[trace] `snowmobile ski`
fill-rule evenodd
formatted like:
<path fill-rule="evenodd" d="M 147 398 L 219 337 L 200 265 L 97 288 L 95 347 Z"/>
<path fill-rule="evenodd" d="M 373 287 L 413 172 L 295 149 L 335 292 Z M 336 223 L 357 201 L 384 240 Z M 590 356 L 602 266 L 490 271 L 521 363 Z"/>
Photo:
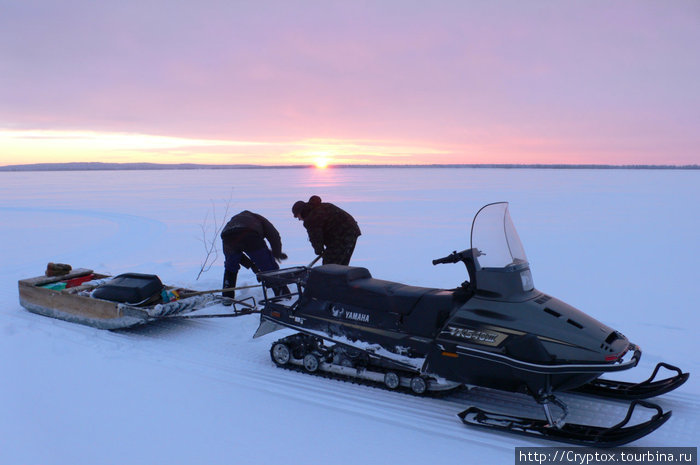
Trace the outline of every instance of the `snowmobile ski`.
<path fill-rule="evenodd" d="M 671 391 L 677 388 L 686 382 L 689 377 L 689 373 L 683 373 L 681 369 L 675 366 L 660 361 L 656 366 L 651 375 L 647 380 L 636 383 L 603 379 L 599 378 L 576 388 L 569 392 L 573 392 L 601 397 L 632 400 L 637 399 L 645 399 L 661 395 Z M 661 367 L 678 372 L 675 376 L 655 381 L 654 380 Z"/>
<path fill-rule="evenodd" d="M 630 405 L 626 415 L 622 421 L 611 427 L 565 423 L 560 426 L 555 426 L 546 420 L 515 416 L 485 411 L 476 407 L 470 407 L 458 415 L 466 425 L 475 426 L 551 440 L 585 446 L 605 448 L 623 445 L 640 438 L 654 431 L 666 422 L 671 416 L 671 411 L 665 412 L 657 405 L 643 400 L 635 400 Z M 638 406 L 656 410 L 651 418 L 643 423 L 627 426 L 634 411 Z"/>

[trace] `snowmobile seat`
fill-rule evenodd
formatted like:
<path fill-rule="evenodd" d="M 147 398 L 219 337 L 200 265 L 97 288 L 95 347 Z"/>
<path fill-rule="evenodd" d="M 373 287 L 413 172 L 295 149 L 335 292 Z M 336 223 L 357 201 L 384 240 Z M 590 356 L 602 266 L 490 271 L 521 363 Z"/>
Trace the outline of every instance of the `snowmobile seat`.
<path fill-rule="evenodd" d="M 409 313 L 423 294 L 430 289 L 410 286 L 388 281 L 374 279 L 366 268 L 330 264 L 310 269 L 305 296 L 333 302 L 342 303 L 366 309 L 401 314 Z"/>
<path fill-rule="evenodd" d="M 311 268 L 304 297 L 311 297 L 332 302 L 343 303 L 372 311 L 395 313 L 399 319 L 410 320 L 412 326 L 420 326 L 426 324 L 432 331 L 438 318 L 437 313 L 443 314 L 446 308 L 448 313 L 452 306 L 452 292 L 429 288 L 411 286 L 389 281 L 374 279 L 366 268 L 345 266 L 332 264 Z M 409 319 L 404 318 L 415 311 L 418 315 Z"/>
<path fill-rule="evenodd" d="M 349 303 L 366 308 L 371 309 L 405 315 L 411 313 L 423 295 L 432 289 L 406 285 L 399 283 L 371 278 L 354 280 L 350 284 Z"/>
<path fill-rule="evenodd" d="M 359 279 L 371 278 L 371 274 L 366 268 L 346 266 L 334 264 L 329 264 L 315 267 L 310 269 L 306 287 L 307 291 L 316 294 L 325 290 L 343 290 L 347 288 L 350 282 Z"/>

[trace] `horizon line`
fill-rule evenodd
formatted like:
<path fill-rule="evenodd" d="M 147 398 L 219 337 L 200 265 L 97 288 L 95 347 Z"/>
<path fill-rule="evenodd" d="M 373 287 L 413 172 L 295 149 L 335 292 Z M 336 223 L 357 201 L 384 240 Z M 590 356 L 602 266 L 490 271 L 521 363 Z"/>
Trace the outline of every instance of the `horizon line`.
<path fill-rule="evenodd" d="M 164 170 L 231 169 L 336 169 L 359 168 L 485 168 L 508 169 L 669 169 L 692 170 L 700 169 L 700 164 L 681 165 L 639 164 L 625 164 L 621 165 L 609 164 L 580 164 L 506 163 L 442 164 L 438 163 L 430 164 L 330 164 L 326 167 L 320 168 L 312 164 L 278 165 L 234 164 L 212 164 L 180 163 L 168 164 L 145 162 L 112 163 L 98 162 L 66 162 L 62 163 L 43 163 L 8 165 L 0 166 L 0 171 L 6 172 L 29 171 L 105 171 Z"/>

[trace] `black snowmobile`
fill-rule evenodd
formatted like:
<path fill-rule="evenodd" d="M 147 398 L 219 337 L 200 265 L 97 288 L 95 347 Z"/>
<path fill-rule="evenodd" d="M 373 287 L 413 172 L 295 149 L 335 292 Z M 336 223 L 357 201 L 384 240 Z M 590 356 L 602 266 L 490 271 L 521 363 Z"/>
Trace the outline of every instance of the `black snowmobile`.
<path fill-rule="evenodd" d="M 464 263 L 470 280 L 451 290 L 416 287 L 372 278 L 366 268 L 336 265 L 290 268 L 257 274 L 266 296 L 256 337 L 287 327 L 299 332 L 275 342 L 271 348 L 271 359 L 279 366 L 378 383 L 389 389 L 402 389 L 416 394 L 448 392 L 461 386 L 478 386 L 530 394 L 544 409 L 545 420 L 491 413 L 472 406 L 459 414 L 464 423 L 566 442 L 602 447 L 624 444 L 646 435 L 663 424 L 672 415 L 644 399 L 673 390 L 685 382 L 690 375 L 671 365 L 659 363 L 649 379 L 637 384 L 599 379 L 602 374 L 629 369 L 638 365 L 642 351 L 622 334 L 571 306 L 535 289 L 527 258 L 504 201 L 483 206 L 472 221 L 471 248 L 434 260 L 433 264 Z M 631 400 L 626 418 L 612 428 L 566 423 L 567 407 L 554 393 L 563 391 L 575 391 L 600 396 Z M 654 411 L 647 422 L 627 425 L 637 406 Z M 268 291 L 286 285 L 296 289 L 294 294 L 268 298 Z M 676 372 L 675 376 L 654 381 L 661 367 Z"/>

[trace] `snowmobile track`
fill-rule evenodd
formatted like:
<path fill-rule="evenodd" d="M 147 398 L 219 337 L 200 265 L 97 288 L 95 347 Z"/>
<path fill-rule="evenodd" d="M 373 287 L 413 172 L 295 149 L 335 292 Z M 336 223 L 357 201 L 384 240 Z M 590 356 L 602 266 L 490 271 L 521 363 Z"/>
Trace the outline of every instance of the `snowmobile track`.
<path fill-rule="evenodd" d="M 421 394 L 416 393 L 409 388 L 404 386 L 399 386 L 396 388 L 392 389 L 381 383 L 347 375 L 338 374 L 320 370 L 314 372 L 310 372 L 306 370 L 301 366 L 289 363 L 284 365 L 274 364 L 279 368 L 286 370 L 305 374 L 321 378 L 340 381 L 352 384 L 380 389 L 385 391 L 406 394 L 418 397 L 424 397 L 440 399 L 445 398 L 458 391 L 465 389 L 461 386 L 448 390 L 437 390 L 427 391 Z"/>

